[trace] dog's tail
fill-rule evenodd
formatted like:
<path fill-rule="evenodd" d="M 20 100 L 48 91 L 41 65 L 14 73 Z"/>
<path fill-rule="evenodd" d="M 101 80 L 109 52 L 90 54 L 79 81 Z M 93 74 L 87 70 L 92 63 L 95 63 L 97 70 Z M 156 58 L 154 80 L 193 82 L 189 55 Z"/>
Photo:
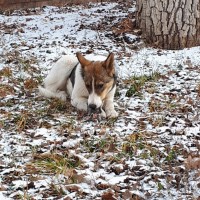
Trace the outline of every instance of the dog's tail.
<path fill-rule="evenodd" d="M 39 95 L 49 98 L 57 98 L 63 101 L 66 101 L 67 96 L 66 92 L 62 91 L 56 91 L 54 92 L 48 89 L 41 86 L 38 87 L 39 93 Z"/>

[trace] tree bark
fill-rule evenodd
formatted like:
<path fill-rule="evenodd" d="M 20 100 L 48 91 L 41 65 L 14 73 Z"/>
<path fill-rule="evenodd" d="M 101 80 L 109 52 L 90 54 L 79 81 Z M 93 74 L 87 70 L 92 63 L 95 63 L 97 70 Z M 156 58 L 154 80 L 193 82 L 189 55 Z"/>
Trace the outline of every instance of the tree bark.
<path fill-rule="evenodd" d="M 136 20 L 137 25 L 141 28 L 143 37 L 145 38 L 147 43 L 166 49 L 181 49 L 187 47 L 197 46 L 200 45 L 200 0 L 136 0 L 137 11 Z"/>

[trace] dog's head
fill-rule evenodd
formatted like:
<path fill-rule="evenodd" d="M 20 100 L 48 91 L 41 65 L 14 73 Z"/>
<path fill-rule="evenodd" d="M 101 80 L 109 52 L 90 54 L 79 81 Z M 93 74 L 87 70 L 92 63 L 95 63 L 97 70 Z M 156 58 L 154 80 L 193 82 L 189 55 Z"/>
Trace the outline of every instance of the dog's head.
<path fill-rule="evenodd" d="M 89 93 L 88 102 L 88 107 L 90 112 L 94 112 L 102 107 L 105 99 L 107 98 L 108 93 L 112 90 L 115 85 L 116 81 L 115 73 L 114 58 L 114 54 L 112 53 L 111 52 L 105 61 L 91 61 L 85 58 L 81 53 L 77 53 L 77 57 L 82 67 L 82 74 L 85 84 L 86 87 Z"/>

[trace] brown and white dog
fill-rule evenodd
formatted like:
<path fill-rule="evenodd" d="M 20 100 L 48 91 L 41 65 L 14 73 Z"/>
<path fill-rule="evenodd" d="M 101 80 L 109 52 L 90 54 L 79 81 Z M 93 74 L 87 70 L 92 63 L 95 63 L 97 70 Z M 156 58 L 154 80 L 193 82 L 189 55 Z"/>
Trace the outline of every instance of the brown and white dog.
<path fill-rule="evenodd" d="M 76 56 L 68 55 L 63 56 L 57 61 L 44 81 L 44 87 L 39 86 L 39 93 L 43 96 L 50 97 L 48 98 L 54 97 L 66 101 L 67 93 L 71 96 L 71 104 L 75 107 L 80 110 L 88 111 L 90 113 L 101 112 L 102 117 L 117 117 L 118 115 L 114 108 L 114 103 L 113 103 L 116 86 L 116 77 L 114 55 L 115 54 L 111 53 L 102 61 L 91 61 L 84 57 L 81 53 L 77 53 Z"/>

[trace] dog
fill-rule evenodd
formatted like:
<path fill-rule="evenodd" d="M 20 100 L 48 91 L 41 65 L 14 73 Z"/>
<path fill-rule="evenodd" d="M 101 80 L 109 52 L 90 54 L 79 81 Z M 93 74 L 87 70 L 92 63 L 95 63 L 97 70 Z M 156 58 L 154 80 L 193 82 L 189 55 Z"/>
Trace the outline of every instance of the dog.
<path fill-rule="evenodd" d="M 79 110 L 87 111 L 89 114 L 94 113 L 100 112 L 102 117 L 115 118 L 119 115 L 114 108 L 114 97 L 116 89 L 116 82 L 117 78 L 115 69 L 115 65 L 114 54 L 110 53 L 103 61 L 97 60 L 89 60 L 85 57 L 79 52 L 75 55 L 65 55 L 60 58 L 54 65 L 47 76 L 44 81 L 44 87 L 39 86 L 39 91 L 40 95 L 50 98 L 58 98 L 64 101 L 68 100 L 67 99 L 67 95 L 69 95 L 71 99 L 71 104 Z"/>

